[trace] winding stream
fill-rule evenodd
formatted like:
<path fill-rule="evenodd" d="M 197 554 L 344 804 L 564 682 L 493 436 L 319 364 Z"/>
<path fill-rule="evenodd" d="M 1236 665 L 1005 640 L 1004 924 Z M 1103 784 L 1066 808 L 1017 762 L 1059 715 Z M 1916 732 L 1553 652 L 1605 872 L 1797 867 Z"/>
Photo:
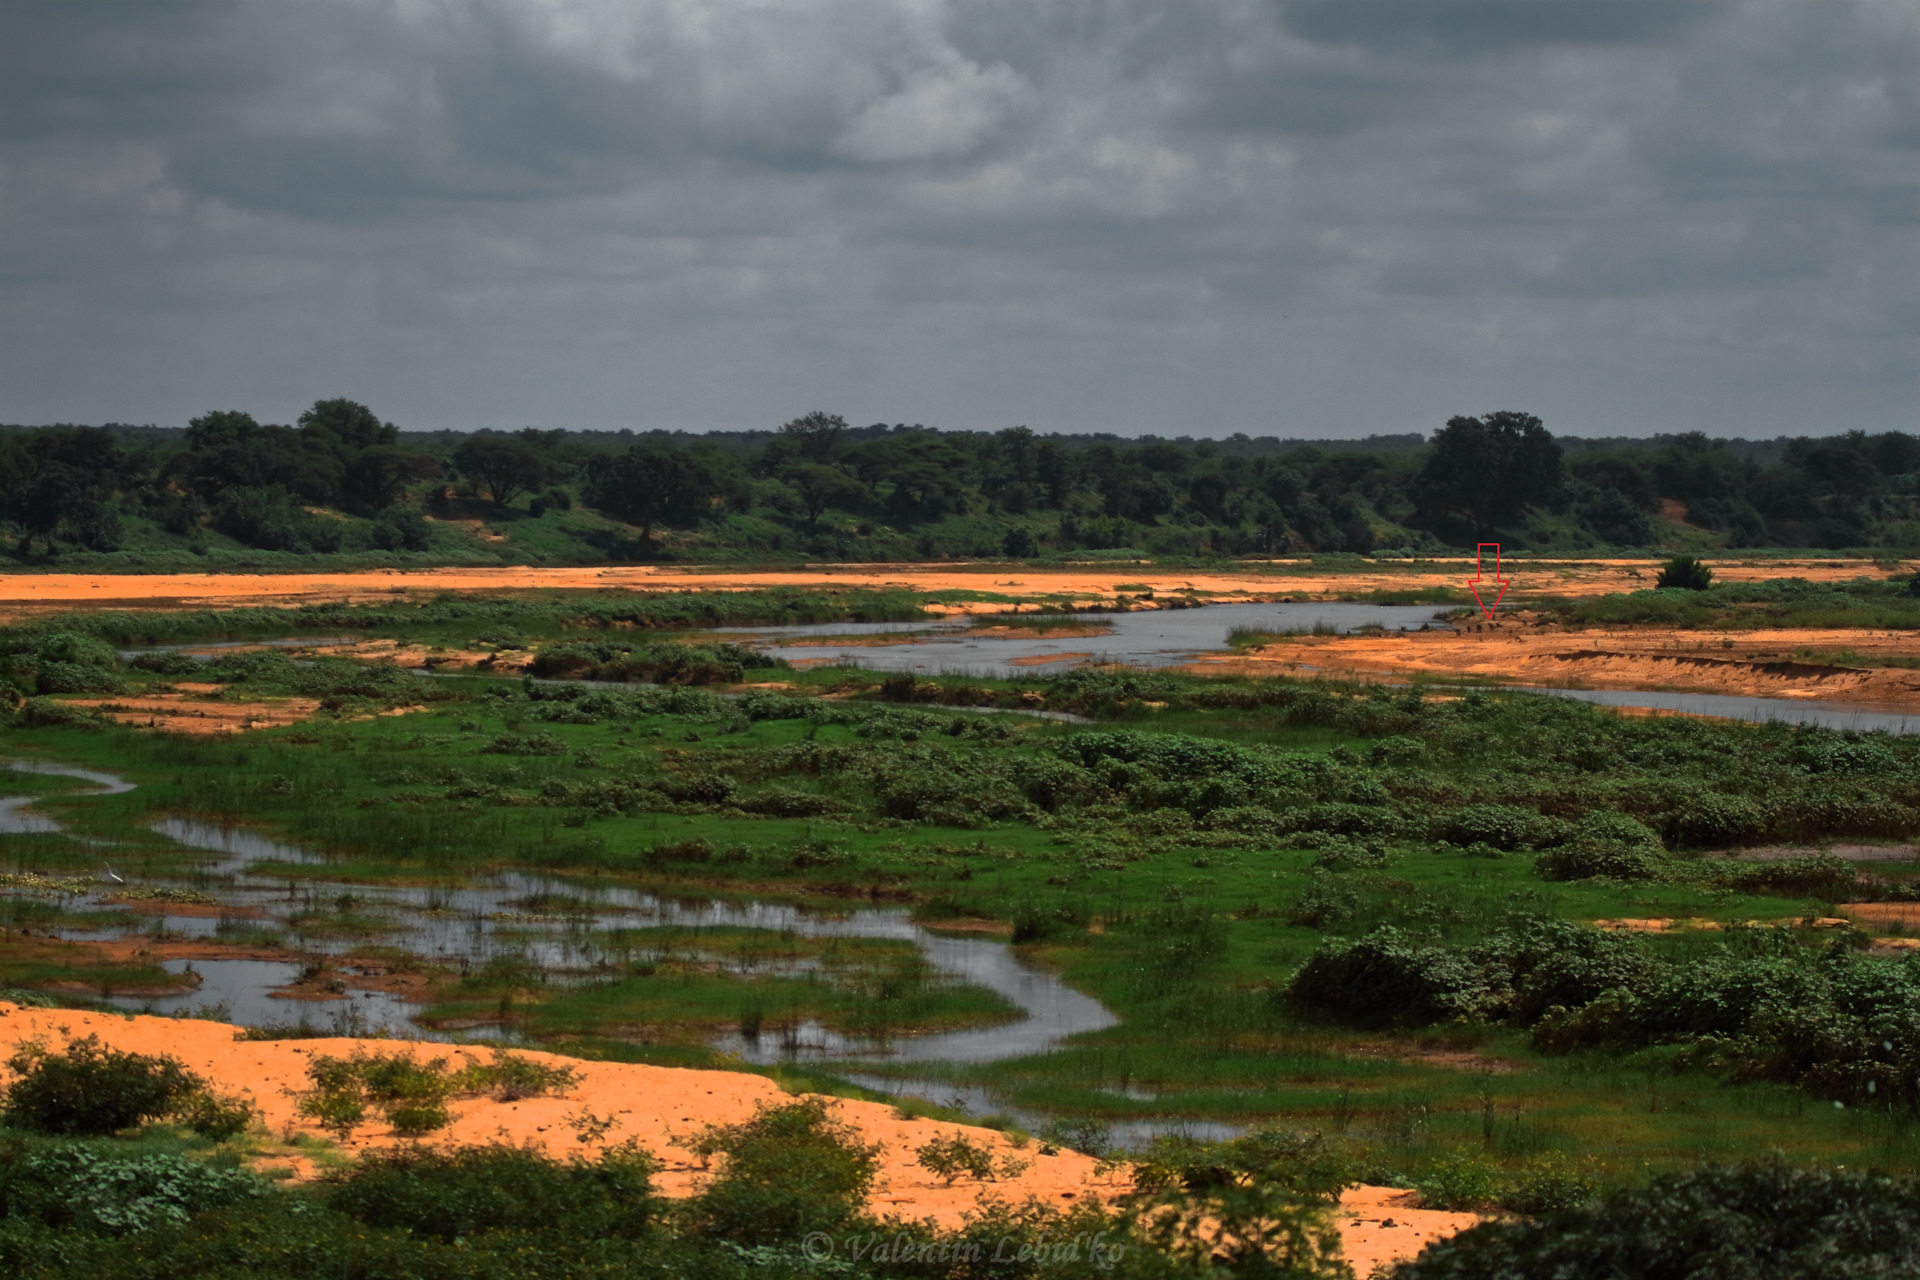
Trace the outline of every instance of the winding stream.
<path fill-rule="evenodd" d="M 716 1046 L 764 1064 L 796 1057 L 978 1063 L 1045 1052 L 1066 1037 L 1115 1025 L 1117 1020 L 1102 1005 L 1050 975 L 1024 965 L 1003 941 L 943 935 L 916 925 L 901 908 L 867 908 L 831 915 L 780 902 L 666 898 L 627 887 L 519 871 L 503 872 L 481 885 L 452 888 L 367 885 L 260 875 L 259 864 L 324 864 L 325 858 L 252 831 L 178 816 L 157 820 L 151 828 L 182 845 L 216 855 L 197 869 L 200 882 L 215 886 L 221 914 L 159 912 L 148 926 L 175 937 L 221 941 L 259 924 L 283 929 L 301 952 L 342 957 L 363 947 L 367 939 L 305 934 L 285 917 L 312 906 L 350 901 L 353 912 L 384 921 L 373 941 L 439 962 L 475 967 L 499 956 L 514 956 L 561 975 L 590 973 L 610 958 L 600 932 L 620 927 L 743 928 L 807 937 L 877 938 L 911 942 L 941 977 L 990 990 L 1023 1012 L 1021 1019 L 997 1026 L 878 1042 L 847 1038 L 811 1022 L 760 1038 L 731 1033 Z M 195 971 L 200 980 L 197 991 L 169 997 L 107 997 L 124 1007 L 168 1012 L 223 1005 L 232 1020 L 251 1025 L 295 1020 L 298 1007 L 271 994 L 298 975 L 300 964 L 281 960 L 165 961 L 169 972 Z M 409 1029 L 418 1008 L 384 992 L 350 992 L 351 1019 L 366 1027 Z M 132 785 L 109 774 L 46 765 L 33 771 L 83 778 L 117 795 Z M 74 905 L 103 910 L 125 886 L 105 882 Z M 58 831 L 52 819 L 18 808 L 6 812 L 38 831 Z M 62 930 L 69 940 L 100 940 L 125 934 L 119 930 Z M 555 899 L 570 904 L 565 914 L 529 912 L 526 903 Z"/>

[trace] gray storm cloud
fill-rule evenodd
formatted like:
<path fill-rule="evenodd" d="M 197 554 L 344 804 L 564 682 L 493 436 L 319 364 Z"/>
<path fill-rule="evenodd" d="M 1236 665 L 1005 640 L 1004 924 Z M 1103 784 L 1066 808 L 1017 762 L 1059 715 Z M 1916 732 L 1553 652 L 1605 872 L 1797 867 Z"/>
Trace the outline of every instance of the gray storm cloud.
<path fill-rule="evenodd" d="M 699 429 L 770 425 L 811 407 L 931 425 L 1203 434 L 1347 435 L 1430 428 L 1451 413 L 1520 406 L 1582 434 L 1695 429 L 1745 435 L 1913 427 L 1920 314 L 1920 9 L 1909 5 L 1315 0 L 1290 4 L 469 0 L 13 2 L 0 14 L 0 421 L 178 421 L 213 405 L 287 418 L 314 397 L 350 394 L 410 428 L 546 425 Z"/>

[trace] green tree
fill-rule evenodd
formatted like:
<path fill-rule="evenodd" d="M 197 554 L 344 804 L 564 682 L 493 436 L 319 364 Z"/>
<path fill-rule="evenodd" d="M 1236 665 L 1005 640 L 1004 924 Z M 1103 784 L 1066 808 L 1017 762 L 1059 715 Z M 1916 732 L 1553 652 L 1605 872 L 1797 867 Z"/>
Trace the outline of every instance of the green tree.
<path fill-rule="evenodd" d="M 778 428 L 778 433 L 802 457 L 815 463 L 824 464 L 830 461 L 838 443 L 849 429 L 847 421 L 841 416 L 816 411 L 790 421 Z"/>
<path fill-rule="evenodd" d="M 1536 415 L 1502 410 L 1479 418 L 1456 415 L 1434 435 L 1428 457 L 1413 486 L 1416 500 L 1429 520 L 1463 519 L 1477 536 L 1490 533 L 1499 525 L 1517 518 L 1530 506 L 1555 500 L 1565 484 L 1562 452 Z"/>
<path fill-rule="evenodd" d="M 650 443 L 633 446 L 626 454 L 599 460 L 592 466 L 586 496 L 588 502 L 640 527 L 643 548 L 651 553 L 653 529 L 658 525 L 691 524 L 710 513 L 723 484 L 717 468 L 705 457 Z"/>
<path fill-rule="evenodd" d="M 793 493 L 805 515 L 809 528 L 817 527 L 819 517 L 830 507 L 848 507 L 864 502 L 871 496 L 865 485 L 837 468 L 808 461 L 799 461 L 791 464 L 783 470 L 781 478 Z"/>
<path fill-rule="evenodd" d="M 440 462 L 429 455 L 391 445 L 377 445 L 362 450 L 347 468 L 342 492 L 350 504 L 364 511 L 378 513 L 386 510 L 402 497 L 413 483 L 442 474 Z"/>
<path fill-rule="evenodd" d="M 364 404 L 346 399 L 318 400 L 299 417 L 298 424 L 302 432 L 327 442 L 338 455 L 349 456 L 376 446 L 391 446 L 397 442 L 398 429 L 394 424 L 382 422 L 374 412 Z"/>
<path fill-rule="evenodd" d="M 488 496 L 495 506 L 504 507 L 520 494 L 540 487 L 548 482 L 551 473 L 544 455 L 524 440 L 491 432 L 472 434 L 455 449 L 452 462 L 462 476 Z"/>

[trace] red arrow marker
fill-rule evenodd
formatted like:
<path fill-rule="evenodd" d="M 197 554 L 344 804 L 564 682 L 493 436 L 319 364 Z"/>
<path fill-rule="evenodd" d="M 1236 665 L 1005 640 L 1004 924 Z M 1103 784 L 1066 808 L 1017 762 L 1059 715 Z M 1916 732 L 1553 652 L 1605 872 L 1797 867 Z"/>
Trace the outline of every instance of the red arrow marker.
<path fill-rule="evenodd" d="M 1491 622 L 1510 581 L 1501 575 L 1499 563 L 1500 545 L 1496 543 L 1479 543 L 1478 548 L 1479 560 L 1476 575 L 1467 584 L 1486 617 Z M 1498 590 L 1490 606 L 1481 595 L 1479 587 L 1485 574 L 1485 558 L 1490 548 L 1495 562 L 1491 581 L 1486 584 L 1490 587 L 1497 585 Z"/>

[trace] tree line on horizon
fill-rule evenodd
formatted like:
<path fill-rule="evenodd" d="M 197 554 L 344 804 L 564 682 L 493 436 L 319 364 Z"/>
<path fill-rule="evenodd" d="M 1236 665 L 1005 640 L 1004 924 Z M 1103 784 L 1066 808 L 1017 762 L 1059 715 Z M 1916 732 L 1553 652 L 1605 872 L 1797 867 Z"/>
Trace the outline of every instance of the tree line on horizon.
<path fill-rule="evenodd" d="M 1495 539 L 1515 548 L 1574 553 L 1612 549 L 1920 549 L 1920 439 L 1902 432 L 1789 438 L 1763 444 L 1686 434 L 1631 440 L 1556 439 L 1537 416 L 1513 410 L 1450 418 L 1430 436 L 1378 436 L 1355 442 L 1044 435 L 1021 426 L 995 432 L 947 432 L 902 424 L 852 427 L 839 415 L 811 412 L 773 430 L 709 435 L 543 430 L 407 433 L 354 400 L 319 400 L 291 425 L 263 424 L 241 410 L 209 411 L 182 429 L 62 426 L 0 428 L 0 519 L 15 555 L 223 546 L 300 556 L 362 550 L 422 553 L 445 547 L 434 526 L 492 522 L 503 527 L 553 516 L 575 541 L 556 554 L 582 559 L 743 555 L 894 559 L 1112 552 L 1236 557 L 1334 552 L 1423 554 Z"/>

